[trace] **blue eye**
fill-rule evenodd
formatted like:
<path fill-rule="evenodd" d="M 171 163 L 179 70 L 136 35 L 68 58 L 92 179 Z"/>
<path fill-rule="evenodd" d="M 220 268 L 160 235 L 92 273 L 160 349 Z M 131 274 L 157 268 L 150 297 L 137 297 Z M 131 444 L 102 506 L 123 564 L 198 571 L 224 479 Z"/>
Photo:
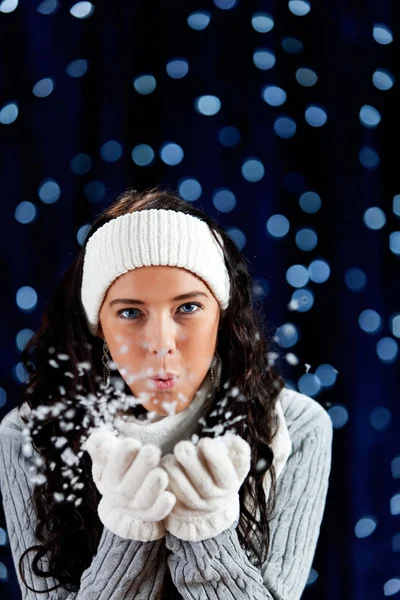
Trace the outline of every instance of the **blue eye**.
<path fill-rule="evenodd" d="M 135 320 L 138 318 L 134 315 L 129 317 L 130 316 L 122 316 L 122 314 L 128 311 L 134 311 L 141 312 L 137 310 L 139 309 L 133 308 L 127 308 L 120 310 L 117 314 L 117 316 L 123 318 L 121 319 L 130 320 Z M 185 303 L 178 308 L 180 309 L 183 307 L 191 307 L 195 306 L 199 309 L 203 308 L 201 304 L 199 303 Z M 179 314 L 190 315 L 191 315 L 199 311 L 197 310 L 193 310 L 189 312 L 183 311 Z"/>

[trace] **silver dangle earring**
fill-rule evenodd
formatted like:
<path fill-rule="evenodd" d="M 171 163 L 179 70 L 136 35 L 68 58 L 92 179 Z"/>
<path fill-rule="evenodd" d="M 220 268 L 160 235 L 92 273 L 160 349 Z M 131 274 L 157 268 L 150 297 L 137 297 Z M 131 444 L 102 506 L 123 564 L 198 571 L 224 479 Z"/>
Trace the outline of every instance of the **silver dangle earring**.
<path fill-rule="evenodd" d="M 103 370 L 103 385 L 107 388 L 109 387 L 110 383 L 110 371 L 109 367 L 110 357 L 108 353 L 108 346 L 105 340 L 103 343 L 103 354 L 102 358 Z"/>
<path fill-rule="evenodd" d="M 220 386 L 218 381 L 217 384 L 215 384 L 215 383 L 217 376 L 216 367 L 218 359 L 216 355 L 213 358 L 211 369 L 211 379 L 214 384 L 215 385 L 216 385 L 216 390 L 219 391 L 220 391 Z"/>

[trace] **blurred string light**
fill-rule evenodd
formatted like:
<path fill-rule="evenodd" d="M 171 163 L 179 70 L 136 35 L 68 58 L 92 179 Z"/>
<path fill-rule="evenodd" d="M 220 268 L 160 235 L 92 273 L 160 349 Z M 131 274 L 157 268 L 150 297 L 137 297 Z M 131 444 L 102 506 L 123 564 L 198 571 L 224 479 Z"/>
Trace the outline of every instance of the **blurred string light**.
<path fill-rule="evenodd" d="M 253 14 L 251 22 L 253 27 L 257 32 L 262 33 L 266 33 L 272 30 L 274 26 L 274 21 L 271 15 L 267 13 L 258 12 Z"/>
<path fill-rule="evenodd" d="M 285 52 L 292 55 L 297 55 L 302 53 L 304 49 L 304 46 L 302 42 L 296 38 L 292 37 L 286 37 L 282 39 L 281 45 Z"/>
<path fill-rule="evenodd" d="M 143 95 L 147 95 L 153 92 L 156 88 L 157 83 L 155 77 L 149 74 L 145 74 L 135 78 L 133 84 L 135 89 L 139 94 Z"/>
<path fill-rule="evenodd" d="M 105 185 L 100 181 L 90 181 L 85 185 L 84 189 L 84 193 L 87 199 L 92 202 L 97 202 L 102 200 L 105 196 Z"/>
<path fill-rule="evenodd" d="M 286 281 L 293 287 L 299 288 L 304 286 L 308 283 L 309 279 L 309 273 L 306 267 L 299 264 L 295 264 L 288 268 L 286 274 Z"/>
<path fill-rule="evenodd" d="M 274 67 L 276 61 L 275 54 L 271 50 L 265 49 L 257 49 L 253 54 L 253 61 L 256 67 L 262 70 L 268 70 Z"/>
<path fill-rule="evenodd" d="M 392 460 L 391 465 L 391 471 L 393 478 L 400 479 L 400 455 L 398 455 Z"/>
<path fill-rule="evenodd" d="M 88 224 L 84 224 L 86 225 L 81 226 L 78 231 L 76 236 L 78 243 L 82 246 L 83 246 L 86 238 L 86 236 L 90 228 L 90 225 Z"/>
<path fill-rule="evenodd" d="M 377 43 L 384 45 L 390 44 L 393 40 L 393 35 L 391 31 L 388 26 L 383 24 L 377 23 L 373 25 L 373 37 Z"/>
<path fill-rule="evenodd" d="M 78 175 L 84 175 L 88 173 L 91 169 L 92 163 L 90 156 L 84 153 L 80 153 L 72 158 L 70 162 L 70 168 L 72 172 Z"/>
<path fill-rule="evenodd" d="M 6 531 L 2 528 L 0 526 L 0 546 L 6 546 L 8 543 L 7 535 Z"/>
<path fill-rule="evenodd" d="M 262 90 L 262 96 L 266 103 L 272 106 L 280 106 L 286 101 L 287 95 L 285 91 L 281 87 L 270 85 L 266 85 Z"/>
<path fill-rule="evenodd" d="M 313 214 L 319 211 L 322 203 L 320 196 L 316 192 L 312 191 L 307 191 L 300 195 L 299 202 L 300 206 L 303 211 L 309 214 Z"/>
<path fill-rule="evenodd" d="M 17 383 L 26 383 L 29 377 L 29 376 L 23 363 L 19 362 L 13 369 L 12 373 L 14 378 Z"/>
<path fill-rule="evenodd" d="M 376 169 L 379 164 L 380 160 L 378 153 L 372 147 L 368 146 L 363 146 L 359 152 L 359 159 L 361 164 L 364 168 L 368 170 L 372 170 Z"/>
<path fill-rule="evenodd" d="M 247 181 L 252 183 L 260 181 L 264 177 L 265 169 L 261 161 L 255 158 L 249 158 L 243 162 L 241 170 L 243 176 Z"/>
<path fill-rule="evenodd" d="M 178 190 L 181 197 L 185 200 L 189 202 L 195 201 L 199 199 L 202 193 L 202 189 L 201 185 L 198 180 L 188 177 L 181 180 L 178 185 Z"/>
<path fill-rule="evenodd" d="M 314 250 L 317 245 L 318 241 L 318 237 L 316 233 L 313 229 L 307 228 L 303 228 L 296 233 L 295 241 L 298 248 L 303 251 L 310 251 Z"/>
<path fill-rule="evenodd" d="M 316 84 L 318 80 L 318 76 L 313 70 L 309 68 L 302 67 L 297 69 L 295 76 L 298 83 L 304 87 L 311 87 Z"/>
<path fill-rule="evenodd" d="M 400 552 L 400 533 L 396 533 L 392 538 L 392 551 L 395 552 Z M 399 590 L 400 588 L 400 578 L 398 581 L 399 585 Z"/>
<path fill-rule="evenodd" d="M 390 504 L 391 514 L 394 515 L 399 515 L 400 513 L 400 492 L 399 494 L 395 494 L 390 500 Z"/>
<path fill-rule="evenodd" d="M 77 18 L 81 19 L 85 19 L 89 17 L 93 14 L 94 10 L 94 6 L 91 2 L 85 1 L 81 1 L 76 3 L 71 7 L 70 11 L 71 15 Z"/>
<path fill-rule="evenodd" d="M 17 333 L 16 340 L 16 345 L 18 350 L 22 352 L 24 349 L 27 343 L 34 333 L 34 331 L 30 329 L 26 328 L 21 330 Z"/>
<path fill-rule="evenodd" d="M 328 364 L 323 364 L 318 366 L 316 370 L 316 374 L 322 386 L 326 388 L 330 388 L 336 383 L 338 372 L 332 365 Z"/>
<path fill-rule="evenodd" d="M 305 112 L 305 118 L 307 122 L 310 126 L 317 127 L 321 127 L 326 123 L 327 119 L 327 115 L 325 111 L 322 107 L 314 105 L 310 105 Z"/>
<path fill-rule="evenodd" d="M 396 313 L 396 314 L 390 316 L 389 319 L 389 326 L 393 335 L 398 338 L 400 338 L 400 313 Z"/>
<path fill-rule="evenodd" d="M 368 537 L 376 530 L 377 524 L 377 519 L 370 517 L 364 517 L 358 521 L 355 526 L 354 531 L 357 538 L 363 538 Z"/>
<path fill-rule="evenodd" d="M 388 364 L 392 364 L 396 360 L 398 353 L 398 345 L 396 341 L 392 338 L 388 337 L 384 337 L 379 340 L 376 347 L 377 355 L 381 361 Z"/>
<path fill-rule="evenodd" d="M 229 236 L 233 241 L 235 243 L 239 250 L 243 249 L 246 243 L 246 237 L 244 233 L 239 229 L 236 227 L 230 227 L 226 229 L 226 231 Z"/>
<path fill-rule="evenodd" d="M 400 231 L 395 231 L 390 234 L 389 239 L 389 247 L 392 253 L 398 255 L 400 255 Z"/>
<path fill-rule="evenodd" d="M 214 0 L 214 4 L 219 8 L 225 10 L 229 10 L 235 7 L 237 2 L 237 0 Z"/>
<path fill-rule="evenodd" d="M 200 31 L 205 29 L 210 23 L 211 15 L 208 11 L 195 11 L 188 16 L 187 22 L 190 27 L 194 30 Z"/>
<path fill-rule="evenodd" d="M 39 98 L 43 98 L 49 96 L 53 92 L 54 88 L 54 81 L 50 78 L 45 78 L 38 81 L 33 87 L 32 92 L 35 96 Z"/>
<path fill-rule="evenodd" d="M 153 161 L 155 157 L 155 153 L 153 149 L 147 144 L 139 144 L 133 148 L 131 155 L 133 161 L 136 165 L 141 166 L 146 166 L 150 165 Z"/>
<path fill-rule="evenodd" d="M 181 58 L 177 59 L 170 60 L 167 64 L 166 69 L 167 73 L 171 78 L 176 79 L 181 79 L 187 75 L 189 71 L 188 60 Z"/>
<path fill-rule="evenodd" d="M 7 399 L 7 395 L 5 391 L 1 386 L 0 388 L 0 408 L 3 407 L 6 403 Z"/>
<path fill-rule="evenodd" d="M 122 154 L 122 146 L 118 141 L 114 140 L 109 140 L 102 145 L 100 149 L 100 155 L 103 160 L 107 162 L 112 163 L 117 161 L 121 158 Z"/>
<path fill-rule="evenodd" d="M 275 120 L 274 125 L 274 130 L 276 134 L 279 137 L 283 139 L 288 139 L 294 136 L 296 132 L 297 128 L 295 121 L 291 118 L 286 116 L 280 116 Z"/>
<path fill-rule="evenodd" d="M 349 416 L 347 408 L 339 404 L 338 405 L 334 405 L 328 409 L 328 413 L 331 419 L 332 423 L 334 429 L 339 429 L 345 426 L 348 422 Z"/>
<path fill-rule="evenodd" d="M 17 118 L 19 113 L 18 104 L 15 102 L 9 102 L 3 106 L 0 110 L 0 123 L 8 125 L 14 122 Z"/>
<path fill-rule="evenodd" d="M 282 238 L 288 234 L 290 227 L 290 223 L 288 219 L 284 215 L 280 214 L 275 214 L 270 217 L 266 223 L 266 227 L 267 233 L 271 236 L 275 238 Z"/>
<path fill-rule="evenodd" d="M 0 4 L 0 12 L 5 13 L 5 14 L 13 12 L 18 6 L 18 0 L 3 0 Z"/>
<path fill-rule="evenodd" d="M 299 338 L 299 331 L 297 327 L 292 323 L 286 323 L 279 327 L 278 327 L 275 333 L 274 340 L 283 348 L 289 348 L 294 346 L 298 342 Z"/>
<path fill-rule="evenodd" d="M 400 577 L 396 577 L 391 579 L 384 583 L 383 590 L 385 596 L 391 596 L 397 594 L 400 590 Z"/>
<path fill-rule="evenodd" d="M 21 201 L 17 206 L 14 214 L 15 218 L 19 223 L 24 224 L 32 223 L 35 219 L 37 214 L 36 208 L 34 204 L 28 201 Z"/>
<path fill-rule="evenodd" d="M 377 89 L 384 91 L 388 90 L 392 88 L 395 80 L 393 75 L 388 71 L 384 69 L 377 69 L 373 74 L 372 79 L 373 83 Z"/>
<path fill-rule="evenodd" d="M 0 581 L 3 582 L 8 582 L 8 572 L 7 567 L 3 564 L 5 563 L 0 562 Z"/>
<path fill-rule="evenodd" d="M 378 406 L 373 409 L 370 414 L 369 419 L 371 426 L 378 431 L 382 431 L 387 429 L 392 420 L 392 417 L 390 412 L 386 407 L 382 406 Z"/>
<path fill-rule="evenodd" d="M 373 129 L 373 128 L 377 127 L 380 122 L 381 118 L 379 111 L 370 105 L 364 105 L 360 110 L 359 115 L 360 121 L 363 126 L 369 129 Z"/>
<path fill-rule="evenodd" d="M 290 12 L 296 16 L 302 16 L 306 15 L 310 12 L 311 8 L 310 3 L 308 0 L 289 0 L 288 5 Z"/>
<path fill-rule="evenodd" d="M 55 14 L 59 8 L 59 4 L 58 0 L 45 0 L 41 2 L 37 8 L 37 11 L 41 14 L 46 15 Z"/>
<path fill-rule="evenodd" d="M 61 194 L 60 188 L 57 182 L 52 179 L 45 179 L 40 185 L 38 190 L 38 194 L 43 203 L 48 204 L 52 204 L 56 202 L 59 198 Z"/>
<path fill-rule="evenodd" d="M 289 311 L 307 312 L 311 309 L 314 304 L 314 294 L 309 290 L 305 288 L 301 288 L 294 291 L 291 297 L 288 307 Z"/>
<path fill-rule="evenodd" d="M 221 102 L 217 96 L 211 95 L 204 95 L 196 98 L 194 103 L 196 111 L 203 115 L 208 116 L 212 116 L 218 113 L 221 107 Z"/>
<path fill-rule="evenodd" d="M 382 228 L 386 223 L 386 216 L 384 212 L 378 207 L 371 207 L 365 211 L 363 218 L 365 225 L 370 229 L 374 230 L 378 230 Z"/>
<path fill-rule="evenodd" d="M 177 143 L 169 142 L 162 145 L 160 149 L 160 157 L 162 161 L 166 164 L 170 166 L 174 166 L 179 164 L 183 160 L 184 156 L 184 152 L 182 148 Z"/>
<path fill-rule="evenodd" d="M 30 312 L 36 307 L 37 303 L 37 294 L 35 290 L 30 286 L 24 286 L 19 288 L 16 295 L 16 302 L 19 309 L 26 312 Z"/>
<path fill-rule="evenodd" d="M 349 290 L 357 292 L 365 289 L 367 282 L 367 278 L 363 270 L 357 267 L 347 268 L 344 278 L 345 279 L 345 283 Z"/>
<path fill-rule="evenodd" d="M 307 579 L 306 585 L 309 586 L 315 583 L 317 580 L 319 576 L 317 571 L 313 568 L 311 568 Z"/>
<path fill-rule="evenodd" d="M 329 279 L 330 275 L 330 268 L 328 264 L 325 260 L 318 259 L 311 262 L 308 269 L 309 278 L 315 283 L 323 283 Z"/>
<path fill-rule="evenodd" d="M 400 194 L 398 194 L 393 197 L 393 199 L 392 208 L 393 212 L 396 216 L 400 217 Z"/>
<path fill-rule="evenodd" d="M 77 78 L 81 77 L 87 72 L 88 68 L 88 61 L 84 59 L 75 59 L 68 64 L 66 68 L 66 72 L 70 77 Z"/>
<path fill-rule="evenodd" d="M 382 319 L 380 315 L 374 310 L 370 309 L 366 309 L 359 315 L 358 322 L 360 327 L 364 332 L 369 333 L 378 333 L 382 328 Z"/>
<path fill-rule="evenodd" d="M 229 213 L 235 208 L 236 204 L 236 198 L 234 194 L 230 189 L 226 188 L 220 188 L 214 192 L 212 197 L 212 201 L 216 209 L 220 212 L 225 213 Z"/>
<path fill-rule="evenodd" d="M 239 131 L 236 127 L 232 126 L 224 126 L 219 132 L 218 137 L 219 141 L 223 146 L 228 147 L 234 147 L 239 144 L 241 139 L 241 135 Z"/>
<path fill-rule="evenodd" d="M 321 383 L 318 377 L 314 374 L 310 373 L 306 373 L 300 377 L 297 384 L 299 392 L 306 395 L 313 397 L 317 396 L 321 390 Z"/>

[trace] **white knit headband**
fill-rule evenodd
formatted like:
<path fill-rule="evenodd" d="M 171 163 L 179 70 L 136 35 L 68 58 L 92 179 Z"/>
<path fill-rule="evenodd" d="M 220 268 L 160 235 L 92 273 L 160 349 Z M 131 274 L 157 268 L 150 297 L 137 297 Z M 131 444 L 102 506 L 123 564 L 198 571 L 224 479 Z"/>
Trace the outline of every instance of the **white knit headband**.
<path fill-rule="evenodd" d="M 88 241 L 85 252 L 81 293 L 82 302 L 88 326 L 92 334 L 96 336 L 99 322 L 99 312 L 108 288 L 116 278 L 130 270 L 144 266 L 166 265 L 180 267 L 193 272 L 206 282 L 223 310 L 229 306 L 230 285 L 229 276 L 225 263 L 223 251 L 214 238 L 207 223 L 193 216 L 172 210 L 158 209 L 146 209 L 120 216 L 108 222 L 97 230 Z M 223 242 L 221 236 L 215 232 L 222 246 Z"/>

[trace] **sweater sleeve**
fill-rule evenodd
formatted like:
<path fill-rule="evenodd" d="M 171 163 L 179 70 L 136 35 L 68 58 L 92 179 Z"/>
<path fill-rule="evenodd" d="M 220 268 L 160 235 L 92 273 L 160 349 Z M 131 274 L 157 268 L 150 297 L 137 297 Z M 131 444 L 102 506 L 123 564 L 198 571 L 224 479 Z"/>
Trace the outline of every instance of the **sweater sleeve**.
<path fill-rule="evenodd" d="M 142 542 L 124 539 L 117 536 L 104 527 L 96 554 L 88 568 L 82 574 L 78 592 L 68 592 L 63 586 L 46 593 L 36 593 L 29 590 L 21 580 L 18 567 L 19 559 L 25 549 L 37 543 L 34 532 L 36 527 L 32 516 L 29 520 L 27 513 L 27 502 L 34 486 L 28 479 L 28 461 L 22 453 L 21 433 L 11 428 L 6 428 L 2 425 L 0 429 L 0 484 L 8 534 L 14 564 L 23 600 L 145 600 L 162 598 L 162 593 L 166 564 L 165 544 L 163 539 L 150 542 Z M 25 578 L 29 586 L 37 590 L 46 590 L 59 583 L 54 579 L 37 577 L 28 566 L 34 555 L 33 551 L 25 557 L 23 563 Z M 45 564 L 38 562 L 42 569 Z"/>
<path fill-rule="evenodd" d="M 331 452 L 333 428 L 330 417 L 319 405 L 312 418 L 300 416 L 293 423 L 291 428 L 292 452 L 277 483 L 275 512 L 270 522 L 270 545 L 267 559 L 259 569 L 253 566 L 239 542 L 235 525 L 213 538 L 198 542 L 183 541 L 168 533 L 166 537 L 167 558 L 172 580 L 184 599 L 211 600 L 299 600 L 305 588 L 314 556 L 325 506 L 331 463 Z"/>

